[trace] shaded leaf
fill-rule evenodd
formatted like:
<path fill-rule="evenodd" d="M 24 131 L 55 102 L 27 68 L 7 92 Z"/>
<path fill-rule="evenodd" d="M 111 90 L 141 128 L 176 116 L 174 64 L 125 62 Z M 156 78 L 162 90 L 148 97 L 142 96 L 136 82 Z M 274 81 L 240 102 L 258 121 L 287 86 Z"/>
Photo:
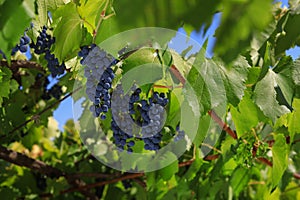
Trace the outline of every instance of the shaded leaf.
<path fill-rule="evenodd" d="M 246 47 L 250 45 L 250 39 L 253 33 L 257 31 L 262 31 L 269 23 L 272 17 L 271 12 L 271 0 L 266 1 L 255 0 L 251 1 L 227 1 L 223 3 L 222 17 L 221 24 L 216 33 L 217 42 L 215 48 L 216 53 L 227 63 L 231 62 L 231 61 L 237 57 L 237 55 L 244 51 Z"/>

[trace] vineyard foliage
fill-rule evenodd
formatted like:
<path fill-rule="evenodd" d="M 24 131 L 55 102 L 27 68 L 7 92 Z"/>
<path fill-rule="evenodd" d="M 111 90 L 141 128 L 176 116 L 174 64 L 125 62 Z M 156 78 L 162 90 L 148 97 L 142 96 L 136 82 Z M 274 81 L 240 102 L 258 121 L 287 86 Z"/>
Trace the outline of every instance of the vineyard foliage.
<path fill-rule="evenodd" d="M 300 1 L 290 0 L 287 9 L 280 2 L 253 0 L 238 1 L 220 0 L 211 1 L 201 0 L 130 0 L 0 0 L 0 196 L 9 199 L 289 199 L 300 199 L 300 90 L 300 58 L 294 59 L 285 52 L 300 45 Z M 176 36 L 178 29 L 183 30 L 189 35 L 195 31 L 206 35 L 217 16 L 220 16 L 220 23 L 214 34 L 215 40 L 212 59 L 206 56 L 207 40 L 196 53 L 187 44 L 182 52 L 164 46 Z M 69 97 L 85 109 L 78 121 L 69 119 L 60 131 L 52 113 Z M 94 140 L 84 128 L 102 128 L 109 139 L 108 143 L 114 144 L 120 149 L 117 154 L 106 142 Z M 129 130 L 128 120 L 134 121 L 144 135 L 150 134 L 149 138 L 137 138 L 123 131 Z M 117 34 L 129 33 L 141 33 L 139 37 L 127 41 L 110 39 Z M 130 115 L 120 117 L 126 125 L 118 125 L 118 117 L 123 108 L 128 108 L 128 99 Z M 93 54 L 104 56 L 95 61 L 102 63 L 94 72 Z M 113 110 L 114 98 L 118 103 L 118 110 Z M 155 35 L 155 39 L 146 37 L 147 33 Z M 158 151 L 165 147 L 172 143 L 164 152 Z M 122 79 L 123 89 L 117 83 Z M 145 156 L 135 160 L 135 155 Z M 73 107 L 74 116 L 79 112 Z M 157 30 L 167 34 L 157 34 Z M 129 91 L 131 95 L 122 94 Z M 102 48 L 111 50 L 106 52 Z"/>

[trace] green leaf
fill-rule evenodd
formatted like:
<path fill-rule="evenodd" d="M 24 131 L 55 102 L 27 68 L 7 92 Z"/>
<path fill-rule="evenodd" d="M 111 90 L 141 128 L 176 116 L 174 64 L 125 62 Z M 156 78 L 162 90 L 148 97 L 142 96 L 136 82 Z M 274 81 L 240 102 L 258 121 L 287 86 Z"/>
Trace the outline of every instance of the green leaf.
<path fill-rule="evenodd" d="M 259 67 L 252 67 L 249 69 L 248 76 L 246 83 L 247 86 L 247 84 L 252 85 L 256 83 L 259 77 L 261 72 L 261 68 Z"/>
<path fill-rule="evenodd" d="M 164 0 L 166 1 L 156 0 L 148 1 L 146 2 L 138 0 L 126 0 L 122 1 L 114 1 L 113 6 L 116 13 L 116 19 L 121 30 L 140 27 L 162 27 L 176 29 L 183 23 L 192 25 L 197 31 L 205 22 L 208 27 L 212 19 L 214 13 L 215 13 L 220 2 L 220 0 L 211 2 L 208 2 L 204 0 L 196 1 L 174 0 Z"/>
<path fill-rule="evenodd" d="M 210 94 L 207 87 L 203 77 L 201 75 L 196 68 L 192 68 L 190 71 L 187 79 L 193 89 L 193 91 L 197 96 L 198 100 L 200 104 L 200 113 L 202 114 L 206 113 L 210 108 L 211 110 Z"/>
<path fill-rule="evenodd" d="M 226 95 L 221 75 L 218 66 L 213 60 L 205 58 L 205 51 L 203 48 L 197 55 L 196 59 L 193 64 L 192 68 L 189 73 L 187 79 L 189 83 L 195 92 L 199 102 L 200 106 L 200 110 L 202 114 L 206 113 L 207 111 L 220 105 L 226 103 Z"/>
<path fill-rule="evenodd" d="M 272 16 L 271 13 L 271 0 L 264 1 L 256 0 L 251 1 L 227 1 L 223 3 L 222 17 L 221 24 L 216 33 L 217 42 L 215 48 L 216 53 L 227 63 L 228 63 L 235 59 L 237 55 L 244 51 L 246 47 L 248 47 L 250 43 L 252 34 L 257 31 L 262 31 L 270 22 Z"/>
<path fill-rule="evenodd" d="M 288 164 L 288 145 L 286 144 L 286 140 L 284 135 L 283 134 L 279 134 L 274 137 L 275 142 L 272 148 L 273 161 L 272 174 L 272 186 L 273 188 L 278 184 L 281 179 L 282 176 L 287 168 Z"/>
<path fill-rule="evenodd" d="M 154 50 L 155 49 L 149 48 L 144 48 L 135 52 L 128 57 L 124 62 L 122 66 L 123 73 L 125 74 L 129 71 L 134 68 L 138 68 L 143 65 L 147 64 L 151 64 L 160 65 L 159 60 L 153 56 Z M 161 70 L 162 72 L 162 69 Z"/>
<path fill-rule="evenodd" d="M 33 18 L 34 11 L 32 10 L 33 6 L 33 1 L 6 0 L 0 7 L 0 41 L 2 53 L 3 51 L 7 58 L 10 59 L 11 49 L 18 43 L 20 38 L 24 33 L 25 29 L 29 26 L 32 16 Z"/>
<path fill-rule="evenodd" d="M 242 136 L 256 126 L 260 120 L 260 116 L 263 116 L 262 112 L 259 109 L 253 102 L 249 93 L 250 92 L 246 92 L 245 95 L 239 104 L 238 107 L 231 107 L 230 111 L 231 111 L 232 118 L 235 125 L 238 138 Z"/>
<path fill-rule="evenodd" d="M 99 19 L 99 17 L 106 3 L 106 1 L 102 0 L 94 0 L 92 1 L 80 0 L 80 4 L 81 4 L 78 8 L 78 12 L 82 19 L 84 19 L 84 25 L 87 29 L 89 33 L 93 34 L 94 31 L 97 25 L 97 23 L 96 19 Z"/>
<path fill-rule="evenodd" d="M 2 103 L 2 98 L 4 97 L 8 98 L 9 97 L 10 89 L 11 85 L 10 84 L 11 81 L 10 81 L 12 74 L 12 73 L 7 67 L 3 67 L 1 71 L 0 72 L 0 106 Z"/>
<path fill-rule="evenodd" d="M 288 105 L 289 107 L 292 103 L 292 99 L 294 94 L 294 90 L 293 73 L 295 66 L 294 66 L 292 58 L 288 56 L 289 57 L 282 57 L 279 63 L 273 69 L 276 74 L 276 81 L 282 92 L 284 98 Z"/>
<path fill-rule="evenodd" d="M 286 50 L 292 47 L 296 44 L 299 44 L 299 42 L 296 42 L 300 39 L 299 34 L 300 36 L 300 31 L 298 28 L 294 28 L 300 26 L 300 14 L 288 13 L 287 15 L 287 19 L 286 19 L 284 24 L 282 28 L 284 32 L 284 34 L 280 34 L 276 42 L 275 51 L 275 56 L 282 54 Z"/>
<path fill-rule="evenodd" d="M 171 164 L 159 170 L 158 173 L 163 179 L 165 181 L 166 181 L 170 180 L 173 175 L 178 172 L 178 161 L 176 161 Z"/>
<path fill-rule="evenodd" d="M 291 141 L 293 141 L 294 137 L 296 133 L 300 133 L 300 125 L 299 121 L 300 117 L 300 99 L 298 99 L 294 98 L 293 105 L 292 104 L 293 109 L 294 109 L 292 113 L 289 114 L 288 119 L 288 130 L 290 134 Z"/>
<path fill-rule="evenodd" d="M 197 134 L 193 142 L 196 146 L 197 146 L 201 145 L 207 135 L 209 129 L 211 124 L 212 119 L 211 118 L 209 115 L 204 115 L 202 116 L 201 116 L 199 120 L 199 124 Z"/>
<path fill-rule="evenodd" d="M 3 98 L 1 97 L 5 97 L 8 98 L 9 97 L 10 89 L 10 81 L 5 81 L 7 82 L 0 82 L 0 98 L 1 99 Z M 1 100 L 0 100 L 0 105 L 2 102 Z"/>
<path fill-rule="evenodd" d="M 289 111 L 286 106 L 280 105 L 279 104 L 276 99 L 276 95 L 275 86 L 277 85 L 276 80 L 276 74 L 271 70 L 269 70 L 265 77 L 262 80 L 257 83 L 254 92 L 254 97 L 253 97 L 255 102 L 265 115 L 273 121 L 273 123 L 275 122 L 277 118 L 284 114 L 289 112 Z"/>
<path fill-rule="evenodd" d="M 183 179 L 185 179 L 185 177 L 188 181 L 192 181 L 196 176 L 199 171 L 199 170 L 203 164 L 203 160 L 201 158 L 200 160 L 199 149 L 196 153 L 196 157 L 194 161 L 191 166 L 190 166 L 188 170 L 184 175 Z"/>
<path fill-rule="evenodd" d="M 38 20 L 41 26 L 47 24 L 48 18 L 48 12 L 56 10 L 59 6 L 64 5 L 64 1 L 62 0 L 37 0 L 38 12 L 38 16 L 39 14 Z"/>
<path fill-rule="evenodd" d="M 239 167 L 235 169 L 230 179 L 230 184 L 234 192 L 235 196 L 238 196 L 244 189 L 247 185 L 250 178 L 250 170 L 242 167 Z"/>
<path fill-rule="evenodd" d="M 295 60 L 292 74 L 293 80 L 295 84 L 299 86 L 300 84 L 300 59 L 296 59 L 298 60 Z"/>
<path fill-rule="evenodd" d="M 237 59 L 231 64 L 227 67 L 220 63 L 218 63 L 219 65 L 220 70 L 224 83 L 226 91 L 226 94 L 228 102 L 235 106 L 237 106 L 239 102 L 242 98 L 244 94 L 244 91 L 246 87 L 245 83 L 247 79 L 248 75 L 248 68 L 250 67 L 244 57 L 240 57 Z"/>
<path fill-rule="evenodd" d="M 77 11 L 76 5 L 74 3 L 70 3 L 66 5 L 57 9 L 53 14 L 53 18 L 57 20 L 60 19 L 60 20 L 57 26 L 54 31 L 54 36 L 56 39 L 56 43 L 54 51 L 54 53 L 59 60 L 61 62 L 65 60 L 70 54 L 79 49 L 83 34 L 83 30 L 82 26 L 83 22 L 79 15 Z"/>

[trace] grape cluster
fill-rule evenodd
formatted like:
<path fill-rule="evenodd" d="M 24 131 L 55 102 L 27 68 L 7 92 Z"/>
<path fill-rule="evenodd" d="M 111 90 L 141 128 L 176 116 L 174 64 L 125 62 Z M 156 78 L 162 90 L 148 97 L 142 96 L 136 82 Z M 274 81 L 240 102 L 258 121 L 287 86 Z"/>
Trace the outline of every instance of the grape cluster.
<path fill-rule="evenodd" d="M 96 44 L 93 44 L 89 46 L 83 46 L 79 48 L 82 49 L 78 52 L 78 56 L 81 57 L 83 58 L 81 59 L 80 62 L 82 65 L 85 59 L 88 55 L 93 49 L 94 48 L 96 47 Z"/>
<path fill-rule="evenodd" d="M 112 86 L 112 82 L 115 76 L 114 72 L 113 71 L 109 66 L 104 72 L 101 77 L 99 82 L 97 85 L 96 89 L 94 102 L 95 108 L 96 117 L 98 117 L 100 114 L 101 119 L 106 119 L 106 117 L 105 113 L 107 113 L 109 108 L 111 107 L 111 105 L 110 98 L 111 100 L 110 90 Z"/>
<path fill-rule="evenodd" d="M 37 38 L 37 40 L 36 44 L 32 43 L 31 44 L 30 46 L 33 48 L 35 53 L 39 55 L 44 54 L 45 54 L 45 59 L 46 59 L 48 63 L 47 66 L 49 70 L 51 73 L 52 77 L 55 77 L 63 74 L 66 68 L 64 62 L 61 64 L 60 65 L 58 59 L 56 58 L 54 54 L 52 54 L 50 50 L 52 45 L 55 43 L 55 38 L 48 34 L 47 35 L 47 30 L 48 30 L 46 26 L 43 26 L 42 30 Z"/>
<path fill-rule="evenodd" d="M 115 89 L 113 93 L 112 110 L 111 108 L 112 113 L 112 117 L 111 128 L 112 128 L 114 141 L 116 145 L 119 149 L 121 151 L 125 149 L 125 147 L 128 153 L 129 153 L 133 152 L 132 148 L 135 144 L 136 143 L 132 140 L 128 141 L 126 140 L 133 138 L 133 126 L 134 122 L 129 114 L 128 109 L 129 95 L 124 95 L 124 92 L 122 88 L 121 84 L 118 84 Z"/>
<path fill-rule="evenodd" d="M 133 140 L 129 141 L 126 140 L 133 138 L 133 136 L 128 134 L 121 129 L 120 128 L 117 124 L 113 117 L 112 119 L 111 126 L 113 133 L 114 142 L 120 151 L 123 151 L 125 148 L 125 146 L 128 153 L 132 153 L 133 151 L 132 147 L 136 144 L 135 143 Z"/>
<path fill-rule="evenodd" d="M 19 44 L 16 45 L 12 50 L 11 56 L 12 55 L 14 55 L 17 51 L 21 50 L 19 51 L 23 53 L 27 52 L 29 43 L 30 43 L 30 39 L 26 34 L 25 32 L 24 34 L 20 39 Z"/>
<path fill-rule="evenodd" d="M 168 103 L 168 98 L 166 98 L 164 93 L 154 92 L 152 97 L 147 100 L 141 99 L 140 98 L 141 89 L 137 88 L 135 92 L 131 95 L 129 103 L 129 110 L 130 114 L 135 115 L 135 119 L 137 124 L 142 127 L 141 133 L 145 144 L 144 148 L 147 150 L 157 150 L 160 148 L 159 144 L 162 138 L 161 131 L 164 124 L 164 108 Z"/>
<path fill-rule="evenodd" d="M 147 150 L 159 150 L 162 137 L 161 130 L 164 120 L 164 107 L 168 104 L 168 100 L 162 92 L 161 94 L 154 92 L 153 96 L 147 100 L 141 98 L 140 96 L 142 91 L 140 88 L 135 89 L 135 87 L 130 89 L 135 92 L 133 92 L 130 97 L 126 94 L 125 96 L 119 84 L 114 91 L 114 95 L 117 93 L 116 97 L 112 103 L 113 104 L 112 109 L 113 119 L 112 126 L 115 140 L 116 144 L 119 148 L 124 149 L 125 145 L 127 144 L 127 149 L 131 149 L 131 144 L 133 147 L 134 143 L 132 142 L 126 144 L 126 140 L 130 134 L 130 136 L 137 136 L 138 132 L 140 132 L 139 136 L 144 142 L 144 148 Z"/>
<path fill-rule="evenodd" d="M 43 25 L 42 30 L 37 38 L 37 40 L 36 44 L 32 43 L 31 43 L 30 47 L 34 49 L 34 53 L 38 54 L 39 55 L 48 52 L 50 52 L 51 47 L 55 42 L 55 38 L 48 34 L 47 33 L 48 28 L 45 25 L 44 27 Z"/>
<path fill-rule="evenodd" d="M 116 60 L 111 55 L 107 53 L 103 50 L 96 46 L 92 45 L 89 47 L 82 47 L 78 55 L 82 58 L 82 63 L 86 66 L 84 70 L 84 74 L 87 79 L 86 89 L 86 93 L 88 97 L 94 104 L 89 108 L 96 118 L 100 116 L 101 119 L 106 119 L 106 114 L 111 106 L 110 100 L 111 98 L 111 92 L 112 82 L 115 76 L 112 68 L 111 67 L 116 64 Z"/>

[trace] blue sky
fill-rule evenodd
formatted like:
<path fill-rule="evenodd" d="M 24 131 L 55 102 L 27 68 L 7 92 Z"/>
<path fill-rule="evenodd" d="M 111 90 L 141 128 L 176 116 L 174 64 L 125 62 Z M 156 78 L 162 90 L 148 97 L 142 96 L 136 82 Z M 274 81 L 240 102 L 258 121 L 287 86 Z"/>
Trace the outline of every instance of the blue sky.
<path fill-rule="evenodd" d="M 189 42 L 183 41 L 184 47 L 195 44 L 195 42 L 196 41 L 200 44 L 201 47 L 207 38 L 208 40 L 208 44 L 206 53 L 207 57 L 211 57 L 213 54 L 213 48 L 215 41 L 215 37 L 214 39 L 213 35 L 220 22 L 221 14 L 216 14 L 212 23 L 212 24 L 205 35 L 203 35 L 203 28 L 198 31 L 196 31 L 192 32 L 190 37 L 194 40 L 195 40 L 194 42 L 192 41 L 187 41 Z M 59 107 L 55 110 L 54 114 L 54 118 L 58 121 L 60 130 L 63 130 L 63 127 L 66 121 L 73 118 L 72 105 L 72 98 L 68 98 L 62 102 L 61 103 Z M 300 54 L 300 47 L 296 47 L 286 51 L 287 55 L 291 55 L 293 59 L 299 58 Z M 282 8 L 284 6 L 288 7 L 288 0 L 281 0 L 282 4 Z M 174 46 L 174 48 L 180 52 L 183 50 L 180 46 L 180 45 Z M 182 28 L 177 31 L 181 33 L 185 34 L 184 28 L 183 30 Z M 52 84 L 56 83 L 56 79 L 52 79 L 51 84 Z M 192 49 L 192 51 L 196 51 L 200 49 Z M 277 3 L 280 0 L 276 0 Z M 177 41 L 177 43 L 179 42 L 181 41 Z"/>

